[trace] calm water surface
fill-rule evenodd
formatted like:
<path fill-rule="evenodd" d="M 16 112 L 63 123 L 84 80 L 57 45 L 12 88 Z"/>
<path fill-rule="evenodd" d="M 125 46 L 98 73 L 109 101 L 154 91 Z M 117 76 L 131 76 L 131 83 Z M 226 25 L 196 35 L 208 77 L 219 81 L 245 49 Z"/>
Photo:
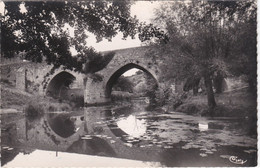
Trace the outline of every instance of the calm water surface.
<path fill-rule="evenodd" d="M 49 112 L 40 117 L 23 117 L 6 125 L 2 129 L 2 146 L 1 150 L 2 154 L 1 159 L 3 167 L 23 166 L 39 166 L 43 165 L 50 166 L 113 166 L 190 166 L 256 166 L 257 162 L 257 143 L 256 136 L 252 132 L 250 120 L 246 119 L 216 118 L 209 118 L 186 115 L 185 114 L 172 111 L 154 110 L 148 110 L 143 105 L 138 104 L 130 106 L 123 106 L 89 107 L 77 111 L 59 112 Z"/>

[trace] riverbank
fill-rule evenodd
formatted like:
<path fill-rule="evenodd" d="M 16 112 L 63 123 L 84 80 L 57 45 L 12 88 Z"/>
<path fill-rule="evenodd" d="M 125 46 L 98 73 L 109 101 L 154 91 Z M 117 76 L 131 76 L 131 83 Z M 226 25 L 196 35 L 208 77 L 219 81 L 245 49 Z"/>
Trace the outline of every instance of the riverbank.
<path fill-rule="evenodd" d="M 1 85 L 1 114 L 10 113 L 19 113 L 29 109 L 30 110 L 34 109 L 34 111 L 40 110 L 40 111 L 44 110 L 53 111 L 63 111 L 70 110 L 74 108 L 74 104 L 67 101 L 54 99 L 50 97 L 41 96 L 39 95 L 35 95 L 10 87 L 6 85 Z"/>
<path fill-rule="evenodd" d="M 23 91 L 21 91 L 17 89 L 10 87 L 1 84 L 1 109 L 12 109 L 20 111 L 24 108 L 27 103 L 29 103 L 33 96 L 33 95 Z"/>
<path fill-rule="evenodd" d="M 1 84 L 1 113 L 12 113 L 21 112 L 30 105 L 30 110 L 33 107 L 37 109 L 41 109 L 51 111 L 60 111 L 71 110 L 75 108 L 75 103 L 67 101 L 63 101 L 47 97 L 36 95 L 31 94 L 24 91 L 20 91 L 5 84 Z M 256 98 L 245 88 L 242 89 L 236 90 L 219 94 L 215 94 L 217 106 L 214 111 L 214 117 L 237 117 L 241 118 L 248 117 L 256 117 Z M 166 106 L 166 109 L 185 113 L 191 115 L 208 116 L 207 95 L 198 95 L 196 96 L 189 96 L 183 100 L 182 98 L 182 103 L 178 107 L 174 108 L 172 103 L 169 102 Z M 126 103 L 130 103 L 130 100 L 124 99 Z"/>
<path fill-rule="evenodd" d="M 219 94 L 215 94 L 215 98 L 217 105 L 217 106 L 214 110 L 214 117 L 247 117 L 256 116 L 257 106 L 256 97 L 249 92 L 247 88 L 242 88 L 244 89 L 236 90 Z M 175 109 L 176 111 L 183 112 L 187 114 L 206 116 L 208 115 L 207 96 L 208 95 L 199 95 L 195 96 L 192 96 L 185 99 L 184 99 L 182 104 L 176 108 Z"/>

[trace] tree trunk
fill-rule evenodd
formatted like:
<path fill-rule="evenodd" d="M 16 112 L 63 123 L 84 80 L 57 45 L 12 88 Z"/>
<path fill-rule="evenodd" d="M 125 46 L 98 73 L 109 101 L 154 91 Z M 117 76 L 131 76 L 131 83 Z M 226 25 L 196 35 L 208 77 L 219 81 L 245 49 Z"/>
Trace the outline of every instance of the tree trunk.
<path fill-rule="evenodd" d="M 193 86 L 193 94 L 195 97 L 198 93 L 198 88 L 199 90 L 198 86 Z"/>
<path fill-rule="evenodd" d="M 210 114 L 213 114 L 214 111 L 213 111 L 216 105 L 214 94 L 212 86 L 212 80 L 211 80 L 209 75 L 205 75 L 204 77 L 207 94 L 208 104 Z"/>
<path fill-rule="evenodd" d="M 195 95 L 195 97 L 198 93 L 199 86 L 200 80 L 200 78 L 196 78 L 195 80 L 194 78 L 194 82 L 192 88 L 193 86 L 192 90 L 193 88 L 193 95 Z"/>
<path fill-rule="evenodd" d="M 214 87 L 216 90 L 215 94 L 216 93 L 222 93 L 224 90 L 224 86 L 223 85 L 224 79 L 223 75 L 219 74 L 216 74 L 218 75 L 214 78 L 213 83 Z"/>

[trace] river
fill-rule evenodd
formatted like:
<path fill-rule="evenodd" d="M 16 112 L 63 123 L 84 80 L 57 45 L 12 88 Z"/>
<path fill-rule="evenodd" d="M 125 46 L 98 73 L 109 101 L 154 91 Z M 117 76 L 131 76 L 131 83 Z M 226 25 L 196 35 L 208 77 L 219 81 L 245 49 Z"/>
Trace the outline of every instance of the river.
<path fill-rule="evenodd" d="M 51 167 L 61 167 L 66 166 L 83 167 L 100 166 L 104 167 L 111 166 L 155 167 L 184 166 L 246 166 L 257 166 L 257 136 L 251 132 L 250 124 L 251 120 L 238 118 L 211 118 L 187 115 L 182 113 L 158 109 L 149 109 L 143 104 L 134 104 L 136 105 L 118 106 L 86 107 L 76 111 L 48 112 L 42 116 L 34 117 L 26 117 L 22 115 L 16 120 L 9 123 L 2 128 L 2 134 L 1 163 L 3 167 L 36 167 Z"/>

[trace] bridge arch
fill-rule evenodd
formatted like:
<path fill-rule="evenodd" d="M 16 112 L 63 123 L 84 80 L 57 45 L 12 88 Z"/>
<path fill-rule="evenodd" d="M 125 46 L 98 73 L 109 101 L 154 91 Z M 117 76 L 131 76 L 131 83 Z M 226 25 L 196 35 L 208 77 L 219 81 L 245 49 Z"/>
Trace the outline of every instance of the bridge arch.
<path fill-rule="evenodd" d="M 106 83 L 105 95 L 108 99 L 110 97 L 113 85 L 114 85 L 119 77 L 127 71 L 134 68 L 141 70 L 147 74 L 152 78 L 153 78 L 157 85 L 158 87 L 158 82 L 154 73 L 152 72 L 140 65 L 135 63 L 129 63 L 121 67 L 112 73 L 112 74 L 105 83 Z"/>
<path fill-rule="evenodd" d="M 82 75 L 76 72 L 67 70 L 59 69 L 57 69 L 54 74 L 50 75 L 46 81 L 45 85 L 46 85 L 43 91 L 45 95 L 50 96 L 56 98 L 61 98 L 66 99 L 73 100 L 77 98 L 82 97 L 82 99 L 84 95 L 83 92 L 84 92 L 83 77 Z"/>
<path fill-rule="evenodd" d="M 69 73 L 65 71 L 63 71 L 53 77 L 48 84 L 46 91 L 46 93 L 48 96 L 57 97 L 61 97 L 65 95 L 66 90 L 68 90 L 70 86 L 76 78 L 76 77 Z"/>
<path fill-rule="evenodd" d="M 160 70 L 158 66 L 158 62 L 157 62 L 149 57 L 149 53 L 152 49 L 149 47 L 137 47 L 131 48 L 126 49 L 116 50 L 113 59 L 107 64 L 105 68 L 99 71 L 94 74 L 87 74 L 84 83 L 85 87 L 84 94 L 84 101 L 86 106 L 90 105 L 106 103 L 111 101 L 110 97 L 111 89 L 116 79 L 129 69 L 136 68 L 142 70 L 150 76 L 156 81 L 158 88 L 160 83 L 158 78 L 160 73 Z"/>

